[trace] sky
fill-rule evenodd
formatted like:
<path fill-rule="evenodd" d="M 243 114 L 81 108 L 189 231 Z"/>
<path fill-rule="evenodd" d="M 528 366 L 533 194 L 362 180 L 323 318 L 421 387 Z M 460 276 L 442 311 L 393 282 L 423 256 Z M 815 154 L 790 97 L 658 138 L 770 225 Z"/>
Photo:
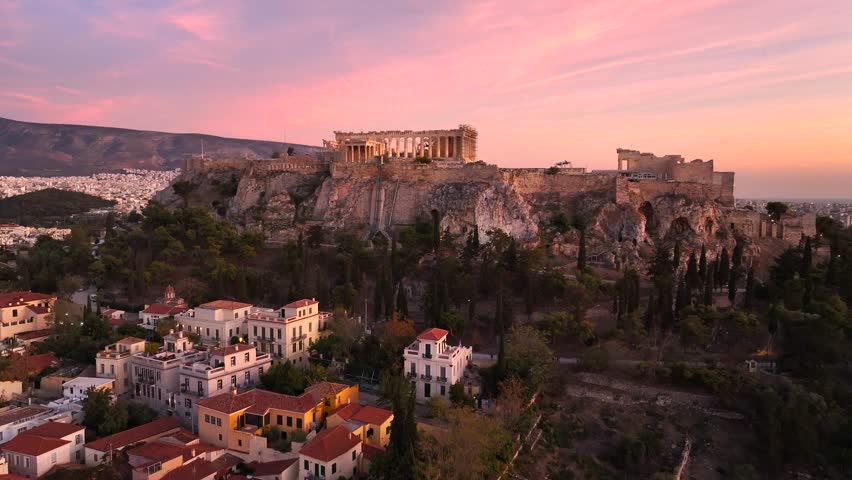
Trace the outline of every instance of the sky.
<path fill-rule="evenodd" d="M 469 123 L 479 130 L 478 158 L 505 167 L 546 167 L 563 160 L 592 169 L 615 169 L 617 147 L 716 161 L 716 170 L 736 171 L 736 194 L 741 197 L 852 198 L 852 0 L 549 0 L 537 1 L 391 0 L 269 0 L 235 1 L 0 0 L 0 117 L 39 122 L 88 124 L 176 132 L 192 132 L 319 145 L 336 130 L 441 129 Z"/>

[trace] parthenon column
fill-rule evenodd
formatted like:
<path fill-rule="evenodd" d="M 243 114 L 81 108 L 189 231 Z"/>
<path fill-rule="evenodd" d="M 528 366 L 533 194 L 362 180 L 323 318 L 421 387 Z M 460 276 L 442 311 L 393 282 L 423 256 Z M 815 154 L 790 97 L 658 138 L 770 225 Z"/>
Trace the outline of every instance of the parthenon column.
<path fill-rule="evenodd" d="M 463 140 L 462 136 L 456 136 L 455 139 L 456 140 L 457 152 L 456 158 L 459 160 L 463 160 Z"/>

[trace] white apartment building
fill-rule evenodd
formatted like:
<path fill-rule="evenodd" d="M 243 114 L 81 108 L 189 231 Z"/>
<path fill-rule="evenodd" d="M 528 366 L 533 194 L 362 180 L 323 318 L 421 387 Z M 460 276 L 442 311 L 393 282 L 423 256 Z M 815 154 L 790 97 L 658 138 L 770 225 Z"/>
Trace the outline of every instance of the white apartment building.
<path fill-rule="evenodd" d="M 145 340 L 134 337 L 126 337 L 113 344 L 107 345 L 104 350 L 96 354 L 96 377 L 101 378 L 114 379 L 114 384 L 113 391 L 116 396 L 121 396 L 130 392 L 131 384 L 131 356 L 135 354 L 144 353 L 145 349 Z"/>
<path fill-rule="evenodd" d="M 17 436 L 13 440 L 3 443 L 0 447 L 2 454 L 6 459 L 11 473 L 28 478 L 39 478 L 43 476 L 56 466 L 74 463 L 81 463 L 84 459 L 85 430 L 83 426 L 51 421 L 34 428 Z"/>
<path fill-rule="evenodd" d="M 184 332 L 177 332 L 164 336 L 164 347 L 157 353 L 144 352 L 131 355 L 131 394 L 133 398 L 143 402 L 163 414 L 172 413 L 189 426 L 192 417 L 193 401 L 190 397 L 182 398 L 180 390 L 180 366 L 202 361 L 207 358 L 207 352 L 197 350 Z"/>
<path fill-rule="evenodd" d="M 201 399 L 225 393 L 235 388 L 244 389 L 259 383 L 261 375 L 268 371 L 271 364 L 270 354 L 258 353 L 255 345 L 237 344 L 231 346 L 211 350 L 203 361 L 181 365 L 179 370 L 180 392 L 178 403 L 189 405 Z M 198 425 L 194 417 L 196 409 L 192 409 L 189 417 L 191 426 Z"/>
<path fill-rule="evenodd" d="M 0 408 L 0 443 L 8 441 L 12 439 L 17 435 L 49 421 L 70 422 L 73 416 L 69 412 L 43 406 L 32 405 L 21 407 L 9 406 Z"/>
<path fill-rule="evenodd" d="M 319 302 L 313 299 L 303 299 L 285 305 L 278 310 L 257 308 L 251 310 L 247 318 L 247 329 L 248 341 L 257 347 L 259 351 L 269 353 L 276 358 L 285 361 L 289 361 L 298 365 L 307 365 L 309 355 L 309 347 L 318 340 L 321 334 L 326 328 L 326 324 L 331 318 L 331 313 L 319 311 Z"/>
<path fill-rule="evenodd" d="M 245 324 L 252 305 L 240 302 L 225 300 L 219 300 L 206 303 L 175 316 L 176 321 L 181 330 L 198 334 L 201 338 L 201 344 L 217 346 L 228 345 L 232 337 L 245 334 Z"/>
<path fill-rule="evenodd" d="M 139 312 L 140 325 L 147 330 L 154 330 L 161 319 L 172 317 L 180 314 L 186 311 L 187 307 L 164 304 L 153 304 L 145 306 L 145 309 Z"/>
<path fill-rule="evenodd" d="M 419 334 L 416 340 L 404 350 L 404 366 L 406 374 L 416 386 L 416 399 L 420 404 L 435 396 L 439 396 L 449 400 L 449 390 L 450 386 L 462 380 L 466 369 L 472 357 L 472 348 L 459 345 L 455 346 L 447 344 L 448 331 L 437 328 L 431 328 Z"/>
<path fill-rule="evenodd" d="M 362 462 L 362 442 L 360 437 L 351 433 L 345 426 L 341 425 L 335 427 L 323 429 L 299 450 L 299 479 L 306 480 L 347 478 L 354 478 L 358 476 L 359 466 Z"/>

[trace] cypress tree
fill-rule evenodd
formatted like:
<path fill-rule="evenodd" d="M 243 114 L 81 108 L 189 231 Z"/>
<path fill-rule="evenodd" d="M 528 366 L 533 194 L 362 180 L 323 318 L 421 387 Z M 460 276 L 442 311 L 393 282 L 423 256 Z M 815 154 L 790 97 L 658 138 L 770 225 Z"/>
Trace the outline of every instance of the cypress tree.
<path fill-rule="evenodd" d="M 675 314 L 679 317 L 681 312 L 689 305 L 690 301 L 690 295 L 688 286 L 685 278 L 682 278 L 678 283 L 676 296 L 675 301 Z"/>
<path fill-rule="evenodd" d="M 719 264 L 717 271 L 717 285 L 721 287 L 722 286 L 727 284 L 729 279 L 731 269 L 730 268 L 730 261 L 728 251 L 724 246 L 720 257 Z"/>
<path fill-rule="evenodd" d="M 701 277 L 699 274 L 698 263 L 694 252 L 692 252 L 689 257 L 685 279 L 688 289 L 688 293 L 691 295 L 693 291 L 701 288 Z"/>
<path fill-rule="evenodd" d="M 682 252 L 681 242 L 677 241 L 675 245 L 672 260 L 672 267 L 673 271 L 677 271 L 680 265 Z"/>
<path fill-rule="evenodd" d="M 397 287 L 396 306 L 397 311 L 401 313 L 403 317 L 408 317 L 407 296 L 402 279 L 400 280 Z"/>
<path fill-rule="evenodd" d="M 735 267 L 730 270 L 730 276 L 728 282 L 728 297 L 731 303 L 731 307 L 734 307 L 734 303 L 736 298 L 738 282 L 739 278 L 739 267 Z"/>
<path fill-rule="evenodd" d="M 657 324 L 656 313 L 656 309 L 655 290 L 651 289 L 649 296 L 647 307 L 644 320 L 646 330 L 651 331 Z"/>
<path fill-rule="evenodd" d="M 708 264 L 707 266 L 706 246 L 702 245 L 699 262 L 698 271 L 699 275 L 703 281 L 706 279 Z"/>
<path fill-rule="evenodd" d="M 703 301 L 704 305 L 708 306 L 712 306 L 714 302 L 713 299 L 713 295 L 715 284 L 714 277 L 715 279 L 715 263 L 710 263 L 708 273 L 705 278 L 704 285 L 704 290 Z"/>
<path fill-rule="evenodd" d="M 813 261 L 813 256 L 811 238 L 810 236 L 806 237 L 803 249 L 802 262 L 800 270 L 800 277 L 803 279 L 807 279 L 810 273 Z"/>
<path fill-rule="evenodd" d="M 744 303 L 745 308 L 751 309 L 753 305 L 754 295 L 755 282 L 754 273 L 754 269 L 752 266 L 748 271 L 746 282 L 746 289 Z"/>

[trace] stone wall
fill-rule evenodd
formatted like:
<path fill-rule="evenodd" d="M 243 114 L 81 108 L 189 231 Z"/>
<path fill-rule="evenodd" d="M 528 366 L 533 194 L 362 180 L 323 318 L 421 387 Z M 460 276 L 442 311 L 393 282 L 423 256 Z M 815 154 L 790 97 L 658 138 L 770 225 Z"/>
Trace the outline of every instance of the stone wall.
<path fill-rule="evenodd" d="M 709 184 L 713 183 L 714 169 L 714 164 L 713 160 L 706 161 L 698 160 L 694 160 L 689 162 L 676 163 L 672 165 L 672 180 L 683 182 L 693 182 Z"/>

